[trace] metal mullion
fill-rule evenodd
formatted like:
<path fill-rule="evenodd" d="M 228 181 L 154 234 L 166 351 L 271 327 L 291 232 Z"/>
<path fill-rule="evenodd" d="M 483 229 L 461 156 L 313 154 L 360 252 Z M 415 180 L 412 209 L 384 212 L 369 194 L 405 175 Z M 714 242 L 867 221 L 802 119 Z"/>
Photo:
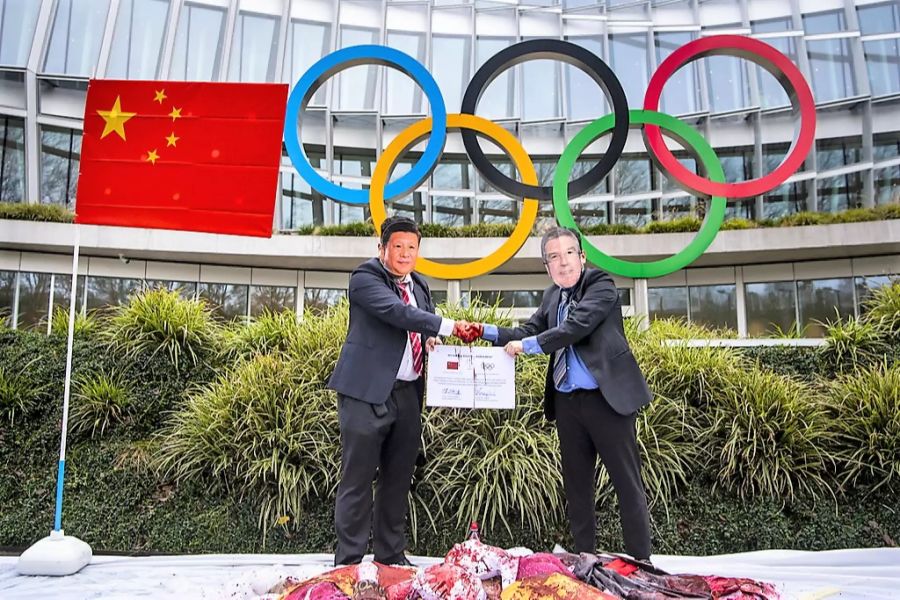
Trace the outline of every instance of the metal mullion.
<path fill-rule="evenodd" d="M 230 64 L 230 56 L 233 42 L 239 7 L 239 0 L 229 0 L 229 5 L 226 15 L 226 22 L 222 34 L 223 39 L 222 44 L 222 50 L 218 73 L 213 73 L 213 81 L 226 81 Z"/>
<path fill-rule="evenodd" d="M 182 3 L 177 0 L 170 0 L 168 15 L 163 42 L 161 55 L 157 69 L 157 77 L 164 78 L 168 78 L 171 65 L 173 50 Z"/>
<path fill-rule="evenodd" d="M 111 50 L 112 40 L 114 33 L 116 20 L 118 15 L 121 4 L 121 0 L 110 0 L 110 5 L 107 14 L 106 24 L 99 51 L 99 55 L 91 77 L 95 77 L 105 75 L 108 66 L 109 54 Z M 129 38 L 128 50 L 130 54 L 131 44 Z M 132 7 L 132 17 L 134 12 Z"/>

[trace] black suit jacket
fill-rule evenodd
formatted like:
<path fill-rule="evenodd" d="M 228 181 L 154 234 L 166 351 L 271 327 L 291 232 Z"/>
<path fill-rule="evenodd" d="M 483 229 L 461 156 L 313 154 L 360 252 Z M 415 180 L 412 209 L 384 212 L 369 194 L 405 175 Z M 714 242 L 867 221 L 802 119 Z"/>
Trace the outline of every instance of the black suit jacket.
<path fill-rule="evenodd" d="M 327 386 L 343 395 L 373 404 L 385 403 L 390 394 L 406 347 L 408 331 L 415 331 L 422 335 L 422 346 L 424 352 L 425 338 L 438 335 L 442 318 L 435 314 L 429 288 L 425 280 L 416 273 L 412 273 L 414 295 L 419 308 L 404 303 L 398 285 L 376 257 L 360 265 L 351 275 L 349 287 L 350 308 L 348 334 L 333 372 Z M 416 383 L 420 400 L 424 395 L 424 378 L 420 377 Z"/>
<path fill-rule="evenodd" d="M 625 337 L 620 305 L 617 289 L 611 277 L 601 270 L 587 268 L 573 291 L 574 306 L 570 306 L 567 318 L 558 324 L 558 312 L 562 289 L 553 284 L 545 290 L 541 305 L 527 322 L 516 328 L 499 328 L 498 340 L 494 345 L 504 345 L 510 341 L 535 335 L 542 350 L 551 355 L 560 348 L 574 346 L 579 356 L 595 379 L 604 397 L 616 412 L 625 415 L 633 413 L 649 403 L 652 398 L 650 390 Z M 551 360 L 548 365 L 544 399 L 545 416 L 550 420 L 555 420 L 554 391 Z"/>

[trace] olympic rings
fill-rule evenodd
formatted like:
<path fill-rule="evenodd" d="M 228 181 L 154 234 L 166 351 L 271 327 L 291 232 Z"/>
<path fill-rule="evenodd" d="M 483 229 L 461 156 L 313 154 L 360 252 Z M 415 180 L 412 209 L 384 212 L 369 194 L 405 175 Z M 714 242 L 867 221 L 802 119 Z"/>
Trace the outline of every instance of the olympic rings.
<path fill-rule="evenodd" d="M 405 53 L 385 46 L 373 45 L 361 45 L 341 49 L 327 55 L 318 61 L 304 73 L 290 94 L 286 109 L 284 140 L 289 157 L 300 175 L 317 191 L 336 200 L 352 204 L 365 204 L 369 202 L 368 192 L 364 190 L 354 190 L 337 185 L 325 179 L 315 171 L 304 154 L 298 135 L 298 117 L 320 85 L 331 76 L 350 67 L 362 64 L 377 64 L 396 68 L 415 80 L 422 88 L 431 105 L 432 114 L 438 123 L 422 155 L 411 170 L 394 182 L 389 183 L 385 191 L 388 197 L 399 196 L 416 187 L 428 177 L 440 158 L 446 139 L 446 109 L 442 94 L 435 80 L 423 65 Z"/>
<path fill-rule="evenodd" d="M 587 256 L 594 264 L 614 274 L 638 278 L 660 277 L 689 265 L 710 246 L 724 219 L 727 198 L 741 198 L 760 195 L 777 187 L 801 167 L 814 142 L 816 121 L 813 94 L 797 67 L 781 52 L 759 40 L 731 34 L 699 38 L 675 50 L 651 77 L 642 110 L 629 110 L 621 83 L 603 60 L 580 46 L 554 39 L 532 40 L 515 44 L 494 55 L 479 69 L 465 91 L 460 114 L 448 114 L 436 81 L 418 61 L 402 52 L 383 46 L 371 45 L 343 48 L 320 59 L 299 79 L 287 102 L 284 138 L 289 156 L 300 175 L 317 191 L 336 200 L 352 204 L 369 204 L 377 231 L 386 217 L 385 200 L 407 194 L 431 174 L 443 151 L 448 128 L 460 129 L 466 151 L 477 171 L 498 190 L 524 201 L 520 218 L 510 237 L 493 254 L 461 264 L 441 264 L 420 257 L 415 268 L 423 274 L 444 279 L 469 279 L 492 271 L 514 256 L 527 239 L 536 220 L 540 200 L 552 200 L 559 224 L 577 228 L 568 201 L 589 191 L 609 173 L 623 152 L 630 125 L 642 124 L 647 151 L 664 174 L 695 195 L 711 197 L 711 206 L 699 232 L 684 249 L 672 256 L 644 264 L 609 257 L 584 238 Z M 799 131 L 787 156 L 777 168 L 765 176 L 740 183 L 726 183 L 723 170 L 713 149 L 695 130 L 671 116 L 656 112 L 665 82 L 684 64 L 715 54 L 747 58 L 770 72 L 783 84 L 799 117 Z M 396 68 L 413 78 L 423 89 L 430 102 L 433 118 L 419 120 L 399 134 L 383 153 L 375 167 L 369 190 L 350 190 L 327 181 L 313 169 L 302 150 L 298 133 L 298 118 L 318 87 L 330 76 L 352 66 L 372 63 Z M 603 88 L 613 112 L 589 124 L 571 140 L 560 157 L 552 187 L 540 187 L 532 161 L 515 137 L 502 127 L 474 115 L 481 93 L 501 71 L 530 59 L 558 59 L 583 70 Z M 517 181 L 500 172 L 487 158 L 477 142 L 476 132 L 493 139 L 509 154 L 523 181 Z M 609 147 L 596 166 L 573 181 L 567 181 L 578 157 L 597 137 L 612 131 Z M 687 171 L 665 144 L 661 128 L 695 154 L 709 178 Z M 410 171 L 389 184 L 388 180 L 398 158 L 422 138 L 431 133 L 423 153 Z"/>
<path fill-rule="evenodd" d="M 459 264 L 447 264 L 435 262 L 420 256 L 416 264 L 416 270 L 424 275 L 444 279 L 464 279 L 473 278 L 496 269 L 515 255 L 528 238 L 536 220 L 539 206 L 538 200 L 525 197 L 519 221 L 508 239 L 494 252 L 482 258 Z M 404 129 L 386 148 L 376 164 L 372 177 L 370 191 L 370 208 L 376 232 L 380 235 L 381 226 L 387 216 L 385 205 L 385 183 L 400 156 L 432 130 L 433 119 L 423 119 Z M 526 184 L 538 184 L 537 174 L 531 159 L 515 137 L 503 127 L 478 116 L 466 114 L 448 114 L 446 124 L 450 128 L 476 131 L 492 139 L 507 152 Z"/>
<path fill-rule="evenodd" d="M 636 262 L 619 259 L 607 255 L 582 236 L 586 256 L 593 264 L 611 273 L 634 278 L 649 278 L 663 276 L 685 267 L 701 255 L 713 241 L 724 219 L 726 208 L 726 199 L 721 196 L 712 196 L 710 209 L 699 231 L 691 242 L 679 252 L 666 258 L 649 262 Z M 560 224 L 579 230 L 569 206 L 566 191 L 566 181 L 578 157 L 586 147 L 612 128 L 614 115 L 607 115 L 592 122 L 579 132 L 564 149 L 557 166 L 553 184 L 553 203 Z M 714 150 L 698 132 L 679 120 L 667 114 L 644 110 L 630 110 L 630 124 L 654 125 L 668 131 L 689 149 L 694 151 L 713 183 L 725 181 L 724 171 Z"/>
<path fill-rule="evenodd" d="M 463 98 L 460 113 L 475 114 L 478 101 L 486 87 L 502 71 L 517 64 L 534 59 L 559 59 L 582 70 L 601 86 L 609 101 L 615 118 L 612 137 L 608 149 L 598 163 L 587 172 L 568 184 L 569 197 L 573 198 L 584 194 L 598 184 L 611 170 L 622 154 L 628 135 L 628 104 L 623 88 L 617 77 L 605 62 L 589 50 L 570 42 L 552 39 L 538 39 L 517 43 L 502 50 L 486 61 L 478 70 L 468 85 Z M 474 131 L 465 129 L 461 133 L 466 151 L 472 163 L 482 176 L 498 190 L 513 197 L 534 197 L 544 201 L 553 198 L 553 188 L 523 184 L 505 175 L 490 162 L 479 145 Z"/>
<path fill-rule="evenodd" d="M 680 182 L 696 195 L 719 195 L 734 198 L 744 198 L 763 194 L 777 187 L 801 167 L 814 142 L 816 117 L 814 100 L 809 86 L 796 66 L 783 54 L 771 46 L 753 38 L 733 35 L 720 35 L 696 39 L 678 48 L 660 64 L 649 83 L 644 102 L 643 109 L 654 111 L 658 108 L 663 85 L 681 66 L 705 56 L 720 55 L 735 56 L 751 60 L 768 71 L 780 81 L 791 99 L 794 110 L 800 112 L 800 131 L 787 156 L 777 168 L 763 177 L 739 183 L 713 182 L 687 170 L 665 145 L 659 127 L 648 124 L 644 129 L 645 140 L 650 154 L 669 177 Z"/>

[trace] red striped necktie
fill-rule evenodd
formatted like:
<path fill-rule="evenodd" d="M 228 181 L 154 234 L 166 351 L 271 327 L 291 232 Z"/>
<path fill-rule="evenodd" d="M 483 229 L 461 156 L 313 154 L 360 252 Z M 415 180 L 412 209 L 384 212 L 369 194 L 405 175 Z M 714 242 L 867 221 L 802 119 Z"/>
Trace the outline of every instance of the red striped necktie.
<path fill-rule="evenodd" d="M 420 334 L 409 330 L 408 335 L 412 350 L 414 367 L 417 374 L 421 376 L 423 369 L 423 354 Z M 399 285 L 402 299 L 406 304 L 410 304 L 410 296 L 407 288 L 409 284 L 402 281 Z"/>

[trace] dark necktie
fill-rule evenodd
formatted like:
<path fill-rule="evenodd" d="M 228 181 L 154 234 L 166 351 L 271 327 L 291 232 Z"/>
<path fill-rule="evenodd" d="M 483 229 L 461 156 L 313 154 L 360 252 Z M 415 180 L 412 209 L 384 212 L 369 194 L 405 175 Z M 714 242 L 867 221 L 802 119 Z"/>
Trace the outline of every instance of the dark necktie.
<path fill-rule="evenodd" d="M 420 334 L 409 330 L 408 335 L 412 351 L 415 372 L 419 375 L 422 375 L 423 365 L 423 355 Z M 406 304 L 410 304 L 410 297 L 407 289 L 408 284 L 402 281 L 399 285 L 402 299 Z"/>
<path fill-rule="evenodd" d="M 567 372 L 567 348 L 563 347 L 555 352 L 553 360 L 553 381 L 557 390 L 565 380 Z M 564 322 L 568 314 L 569 302 L 569 292 L 562 291 L 561 296 L 559 318 L 558 324 Z"/>

